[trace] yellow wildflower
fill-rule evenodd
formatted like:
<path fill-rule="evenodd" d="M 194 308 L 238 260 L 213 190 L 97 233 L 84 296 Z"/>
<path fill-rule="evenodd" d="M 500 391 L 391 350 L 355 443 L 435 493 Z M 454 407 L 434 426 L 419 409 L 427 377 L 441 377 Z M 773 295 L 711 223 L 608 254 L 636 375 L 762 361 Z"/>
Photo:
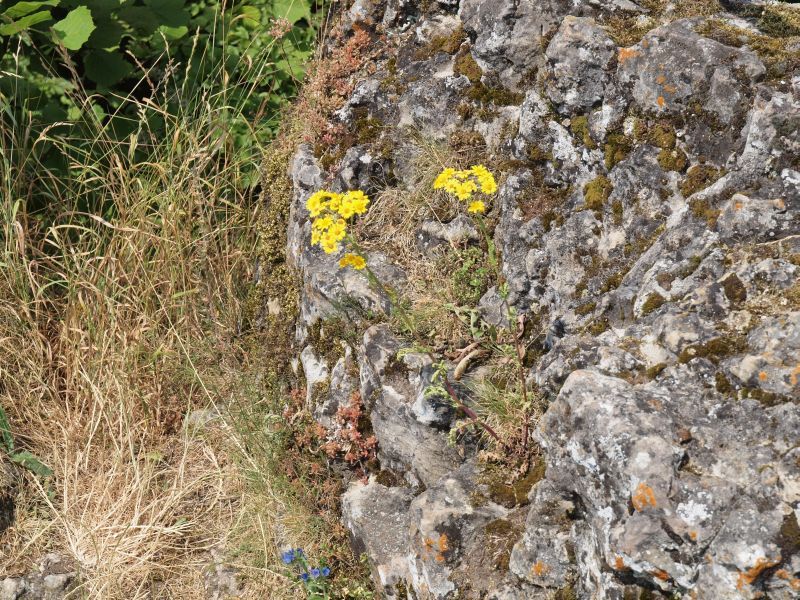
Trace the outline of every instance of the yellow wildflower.
<path fill-rule="evenodd" d="M 346 237 L 346 223 L 343 219 L 339 219 L 329 227 L 327 232 L 336 242 L 340 241 Z"/>
<path fill-rule="evenodd" d="M 483 214 L 486 210 L 486 206 L 484 202 L 480 200 L 476 200 L 471 203 L 468 208 L 468 212 L 473 213 Z"/>
<path fill-rule="evenodd" d="M 314 220 L 312 224 L 312 230 L 323 231 L 327 231 L 334 223 L 333 219 L 329 216 L 323 216 L 325 217 L 320 217 Z"/>
<path fill-rule="evenodd" d="M 338 251 L 339 247 L 338 241 L 328 232 L 326 232 L 321 235 L 320 246 L 326 254 L 332 254 Z"/>
<path fill-rule="evenodd" d="M 341 258 L 339 262 L 339 267 L 344 268 L 350 266 L 357 270 L 365 269 L 366 263 L 363 257 L 359 255 L 351 253 L 347 253 Z"/>
<path fill-rule="evenodd" d="M 327 208 L 332 200 L 336 199 L 341 196 L 335 193 L 322 190 L 320 190 L 310 196 L 306 203 L 306 207 L 312 217 L 317 217 Z"/>
<path fill-rule="evenodd" d="M 494 194 L 497 190 L 497 185 L 493 175 L 484 165 L 473 165 L 470 170 L 475 177 L 477 179 L 483 193 L 489 195 Z"/>
<path fill-rule="evenodd" d="M 433 189 L 441 189 L 445 187 L 453 177 L 456 173 L 455 169 L 449 168 L 445 168 L 436 178 L 433 185 Z"/>
<path fill-rule="evenodd" d="M 354 213 L 359 215 L 365 213 L 368 205 L 370 201 L 367 195 L 362 190 L 355 190 L 346 193 L 344 196 L 344 201 L 348 202 Z"/>
<path fill-rule="evenodd" d="M 321 232 L 317 230 L 312 230 L 311 240 L 311 244 L 314 245 L 319 243 L 321 238 Z"/>

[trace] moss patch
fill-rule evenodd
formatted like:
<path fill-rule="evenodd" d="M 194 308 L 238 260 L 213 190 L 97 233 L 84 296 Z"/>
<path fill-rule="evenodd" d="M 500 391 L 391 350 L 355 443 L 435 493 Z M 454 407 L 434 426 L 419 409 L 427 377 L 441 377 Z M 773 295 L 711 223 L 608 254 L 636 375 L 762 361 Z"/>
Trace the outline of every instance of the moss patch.
<path fill-rule="evenodd" d="M 613 191 L 613 186 L 610 180 L 604 176 L 599 176 L 584 186 L 584 198 L 586 208 L 596 211 L 601 211 L 605 203 Z"/>
<path fill-rule="evenodd" d="M 524 94 L 518 92 L 514 92 L 502 86 L 492 87 L 479 81 L 471 86 L 467 92 L 467 97 L 474 101 L 479 102 L 484 106 L 492 104 L 496 106 L 516 106 L 521 104 L 524 99 Z"/>
<path fill-rule="evenodd" d="M 687 155 L 681 149 L 660 149 L 657 160 L 662 169 L 669 171 L 683 172 L 687 167 L 689 163 Z"/>
<path fill-rule="evenodd" d="M 588 121 L 588 116 L 583 115 L 572 118 L 570 125 L 570 129 L 572 132 L 587 148 L 592 149 L 597 148 L 596 142 L 592 139 Z"/>
<path fill-rule="evenodd" d="M 705 358 L 716 364 L 722 359 L 726 357 L 744 352 L 747 348 L 746 339 L 740 335 L 730 335 L 717 337 L 700 344 L 693 344 L 685 348 L 680 354 L 678 358 L 679 362 L 684 364 L 696 358 Z"/>
<path fill-rule="evenodd" d="M 705 220 L 706 223 L 709 228 L 714 228 L 721 211 L 712 207 L 707 199 L 693 199 L 690 203 L 689 207 L 693 215 L 699 219 Z"/>
<path fill-rule="evenodd" d="M 658 363 L 646 369 L 645 374 L 648 379 L 654 379 L 658 377 L 665 369 L 668 365 L 665 363 Z"/>
<path fill-rule="evenodd" d="M 441 52 L 452 55 L 456 53 L 467 38 L 465 33 L 462 27 L 458 27 L 449 34 L 437 36 L 433 37 L 430 42 L 417 50 L 414 55 L 414 59 L 418 61 L 426 60 Z"/>
<path fill-rule="evenodd" d="M 622 133 L 616 132 L 608 135 L 606 143 L 604 145 L 604 160 L 606 169 L 611 170 L 617 164 L 626 158 L 632 149 L 632 143 L 630 139 Z"/>
<path fill-rule="evenodd" d="M 645 316 L 651 313 L 661 307 L 666 301 L 664 297 L 657 293 L 654 293 L 649 296 L 643 304 L 641 308 L 642 315 Z"/>
<path fill-rule="evenodd" d="M 723 169 L 718 169 L 709 165 L 696 165 L 689 169 L 684 179 L 679 186 L 682 195 L 687 198 L 699 191 L 708 187 L 720 178 L 724 173 Z"/>
<path fill-rule="evenodd" d="M 721 284 L 725 294 L 729 301 L 734 304 L 738 304 L 747 300 L 747 292 L 745 286 L 736 274 L 732 273 L 722 280 Z"/>
<path fill-rule="evenodd" d="M 478 83 L 484 73 L 469 51 L 457 56 L 454 62 L 454 74 L 458 76 L 463 75 L 465 76 L 474 84 Z"/>

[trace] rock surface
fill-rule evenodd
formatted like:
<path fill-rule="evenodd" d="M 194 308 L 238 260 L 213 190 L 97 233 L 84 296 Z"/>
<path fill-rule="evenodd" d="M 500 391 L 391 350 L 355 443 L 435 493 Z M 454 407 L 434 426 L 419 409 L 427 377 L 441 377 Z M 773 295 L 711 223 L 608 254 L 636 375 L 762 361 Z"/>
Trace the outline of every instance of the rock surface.
<path fill-rule="evenodd" d="M 292 170 L 295 193 L 288 252 L 304 283 L 297 335 L 312 410 L 326 426 L 342 399 L 358 388 L 379 444 L 379 469 L 368 482 L 353 483 L 343 498 L 343 518 L 358 551 L 368 554 L 376 583 L 386 598 L 593 598 L 792 599 L 800 594 L 800 74 L 775 69 L 798 59 L 798 34 L 786 38 L 781 59 L 765 51 L 763 25 L 744 2 L 698 2 L 689 15 L 683 2 L 666 3 L 576 0 L 512 0 L 409 3 L 355 1 L 345 19 L 389 40 L 384 57 L 358 75 L 338 122 L 345 129 L 381 123 L 373 139 L 344 144 L 325 168 L 310 146 L 299 147 Z M 457 150 L 469 147 L 499 175 L 500 187 L 489 213 L 510 303 L 540 329 L 531 333 L 538 353 L 526 376 L 548 402 L 534 435 L 543 462 L 523 493 L 497 494 L 514 483 L 508 472 L 497 480 L 477 457 L 474 439 L 455 444 L 449 434 L 458 417 L 447 398 L 426 393 L 434 383 L 432 360 L 375 320 L 390 313 L 390 298 L 373 291 L 363 277 L 309 247 L 310 226 L 302 203 L 320 187 L 410 194 L 420 189 L 420 138 Z M 469 221 L 433 212 L 413 223 L 413 247 L 425 257 L 448 246 L 477 244 L 482 238 Z M 414 284 L 414 267 L 387 243 L 370 247 L 370 265 L 382 281 L 399 290 Z M 358 336 L 331 350 L 313 331 L 343 317 Z M 474 307 L 488 324 L 504 324 L 503 297 L 495 286 Z"/>

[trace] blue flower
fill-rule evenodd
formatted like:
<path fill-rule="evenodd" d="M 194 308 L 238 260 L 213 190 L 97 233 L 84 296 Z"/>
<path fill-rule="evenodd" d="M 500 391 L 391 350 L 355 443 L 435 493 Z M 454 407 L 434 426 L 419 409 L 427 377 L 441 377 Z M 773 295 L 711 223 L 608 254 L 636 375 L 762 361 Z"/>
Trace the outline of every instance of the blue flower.
<path fill-rule="evenodd" d="M 295 556 L 294 551 L 290 549 L 290 550 L 283 552 L 281 557 L 284 564 L 291 564 L 295 558 Z"/>
<path fill-rule="evenodd" d="M 324 578 L 325 577 L 329 576 L 331 572 L 330 568 L 326 567 L 323 567 L 321 570 L 321 574 Z"/>
<path fill-rule="evenodd" d="M 300 576 L 301 580 L 305 582 L 307 582 L 309 578 L 309 574 L 307 573 L 302 573 Z"/>
<path fill-rule="evenodd" d="M 315 579 L 319 577 L 320 575 L 320 570 L 317 568 L 313 568 L 315 569 L 311 569 L 310 573 L 311 577 Z"/>

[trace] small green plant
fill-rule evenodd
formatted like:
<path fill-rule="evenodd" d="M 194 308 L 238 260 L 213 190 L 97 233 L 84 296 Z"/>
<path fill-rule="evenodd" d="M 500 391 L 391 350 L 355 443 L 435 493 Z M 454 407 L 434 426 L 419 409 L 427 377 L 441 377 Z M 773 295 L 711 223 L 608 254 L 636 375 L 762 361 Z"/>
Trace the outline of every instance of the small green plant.
<path fill-rule="evenodd" d="M 329 567 L 323 565 L 316 567 L 311 567 L 308 561 L 305 553 L 301 548 L 286 550 L 282 555 L 282 560 L 284 564 L 292 566 L 295 577 L 301 582 L 307 594 L 308 600 L 328 600 L 331 598 L 330 593 L 330 582 L 329 578 L 331 571 Z"/>
<path fill-rule="evenodd" d="M 15 463 L 27 469 L 36 475 L 42 477 L 48 477 L 52 475 L 52 470 L 48 467 L 37 457 L 29 451 L 21 450 L 15 450 L 15 446 L 13 436 L 11 435 L 10 428 L 4 409 L 0 405 L 0 444 L 10 460 Z"/>

